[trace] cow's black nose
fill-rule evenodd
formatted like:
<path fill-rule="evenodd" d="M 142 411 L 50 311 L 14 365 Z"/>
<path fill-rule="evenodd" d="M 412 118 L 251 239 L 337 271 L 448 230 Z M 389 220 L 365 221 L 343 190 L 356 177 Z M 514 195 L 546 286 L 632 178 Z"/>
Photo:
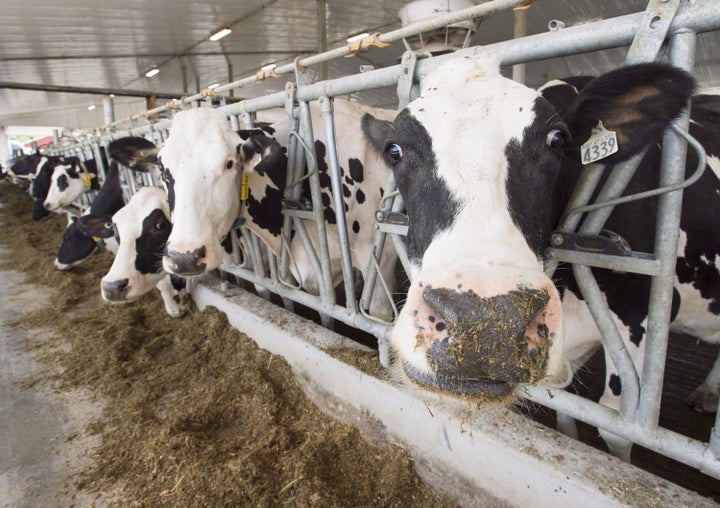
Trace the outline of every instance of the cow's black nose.
<path fill-rule="evenodd" d="M 544 366 L 547 348 L 529 348 L 527 337 L 529 326 L 535 326 L 537 316 L 543 312 L 550 298 L 547 291 L 525 288 L 490 297 L 481 297 L 472 291 L 463 292 L 451 289 L 426 287 L 423 292 L 424 301 L 443 318 L 448 332 L 447 339 L 434 341 L 428 351 L 428 359 L 440 380 L 488 380 L 513 384 L 534 381 L 540 377 Z"/>
<path fill-rule="evenodd" d="M 207 249 L 203 246 L 193 251 L 180 252 L 176 251 L 167 251 L 166 255 L 169 260 L 168 267 L 172 273 L 183 276 L 199 275 L 205 272 L 206 265 L 205 258 Z"/>
<path fill-rule="evenodd" d="M 102 291 L 105 298 L 110 301 L 121 301 L 125 300 L 125 296 L 129 285 L 129 280 L 127 278 L 111 281 L 102 281 Z"/>

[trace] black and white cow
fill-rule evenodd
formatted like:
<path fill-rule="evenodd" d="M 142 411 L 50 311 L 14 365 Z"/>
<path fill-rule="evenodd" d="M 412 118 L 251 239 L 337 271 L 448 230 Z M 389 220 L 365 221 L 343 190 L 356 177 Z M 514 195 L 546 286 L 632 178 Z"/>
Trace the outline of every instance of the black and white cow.
<path fill-rule="evenodd" d="M 160 291 L 167 313 L 173 317 L 180 317 L 186 314 L 189 308 L 189 297 L 182 279 L 170 276 L 162 269 L 162 257 L 168 237 L 172 228 L 168 200 L 165 191 L 157 187 L 142 187 L 135 193 L 127 204 L 113 215 L 111 219 L 104 215 L 87 214 L 78 219 L 78 226 L 90 235 L 105 238 L 113 237 L 119 245 L 113 264 L 101 281 L 101 294 L 103 299 L 111 303 L 122 303 L 135 300 L 155 288 Z"/>
<path fill-rule="evenodd" d="M 245 139 L 233 130 L 223 112 L 205 108 L 179 112 L 174 118 L 170 133 L 159 154 L 168 181 L 173 219 L 173 226 L 163 263 L 166 270 L 181 276 L 196 276 L 218 267 L 225 255 L 221 243 L 240 214 L 246 218 L 246 227 L 256 234 L 277 255 L 281 254 L 282 201 L 285 185 L 287 162 L 286 149 L 276 140 L 288 140 L 288 120 L 272 124 L 271 129 L 241 132 Z M 381 159 L 365 141 L 359 128 L 360 119 L 364 111 L 359 105 L 343 100 L 334 100 L 334 113 L 339 163 L 342 168 L 343 189 L 352 262 L 353 266 L 364 271 L 370 261 L 374 232 L 374 214 L 380 201 L 388 172 Z M 339 285 L 342 277 L 336 219 L 330 196 L 330 178 L 325 157 L 326 150 L 324 129 L 316 127 L 316 150 L 334 283 Z M 293 275 L 304 289 L 316 295 L 319 291 L 319 285 L 311 263 L 296 234 L 290 245 Z M 383 291 L 376 291 L 370 309 L 371 314 L 387 319 L 392 317 L 390 302 Z M 381 271 L 392 292 L 394 286 L 393 269 L 396 258 L 393 250 L 387 246 L 381 265 Z M 239 192 L 241 171 L 247 171 L 249 180 L 249 198 L 241 203 Z M 322 126 L 318 105 L 312 104 L 311 111 L 313 125 Z M 395 113 L 374 109 L 375 114 L 389 118 Z M 308 227 L 308 233 L 317 246 L 315 227 Z M 275 132 L 274 138 L 267 132 Z"/>
<path fill-rule="evenodd" d="M 69 222 L 63 234 L 54 263 L 56 269 L 64 271 L 83 262 L 99 247 L 105 246 L 112 254 L 117 252 L 117 243 L 112 239 L 106 242 L 99 237 L 87 234 L 77 223 L 77 217 L 68 214 Z M 93 200 L 85 214 L 92 214 L 109 218 L 125 205 L 119 175 L 119 170 L 117 162 L 113 161 L 110 165 L 106 174 L 106 178 L 100 190 Z"/>
<path fill-rule="evenodd" d="M 80 197 L 86 191 L 99 189 L 97 175 L 88 171 L 83 162 L 77 157 L 64 157 L 48 156 L 44 163 L 38 164 L 38 170 L 32 181 L 31 194 L 35 200 L 33 215 L 33 220 L 38 220 L 52 212 L 59 213 L 64 213 L 64 208 Z"/>
<path fill-rule="evenodd" d="M 137 163 L 136 157 L 145 150 L 156 150 L 155 144 L 141 137 L 126 137 L 110 142 L 107 149 L 111 162 L 106 174 L 105 181 L 86 212 L 109 222 L 113 215 L 125 205 L 120 179 L 118 162 L 136 171 L 145 171 L 145 166 Z M 88 234 L 77 224 L 75 217 L 70 217 L 68 226 L 64 232 L 55 261 L 55 267 L 59 270 L 66 270 L 81 263 L 94 252 L 99 245 L 103 245 L 114 254 L 117 250 L 117 244 L 112 237 L 105 241 L 96 236 Z"/>
<path fill-rule="evenodd" d="M 413 270 L 407 301 L 391 333 L 391 343 L 402 371 L 417 386 L 458 394 L 500 398 L 510 395 L 517 384 L 541 382 L 560 387 L 569 384 L 574 370 L 600 343 L 600 337 L 569 269 L 560 267 L 551 281 L 543 272 L 544 251 L 581 171 L 580 148 L 600 121 L 617 136 L 618 152 L 598 162 L 611 166 L 649 147 L 627 194 L 657 186 L 661 134 L 691 98 L 695 82 L 687 73 L 659 63 L 627 67 L 606 74 L 587 84 L 561 114 L 540 93 L 501 76 L 495 63 L 485 56 L 453 59 L 430 74 L 424 82 L 422 95 L 399 114 L 394 123 L 364 117 L 363 130 L 393 170 L 409 216 L 408 248 Z M 711 342 L 720 342 L 720 279 L 715 262 L 720 249 L 720 225 L 715 218 L 720 212 L 720 182 L 714 171 L 707 171 L 700 182 L 685 191 L 672 326 Z M 646 276 L 593 270 L 629 351 L 641 373 L 650 283 Z M 653 251 L 656 198 L 616 207 L 605 227 L 625 238 L 634 251 Z M 717 170 L 718 139 L 699 122 L 693 132 L 708 150 L 711 169 Z M 608 362 L 608 391 L 601 402 L 617 408 L 620 380 L 613 365 Z M 630 457 L 627 442 L 602 434 L 615 454 Z M 688 172 L 695 169 L 696 156 L 689 150 Z M 717 400 L 717 382 L 711 388 Z M 693 119 L 703 116 L 693 110 Z"/>

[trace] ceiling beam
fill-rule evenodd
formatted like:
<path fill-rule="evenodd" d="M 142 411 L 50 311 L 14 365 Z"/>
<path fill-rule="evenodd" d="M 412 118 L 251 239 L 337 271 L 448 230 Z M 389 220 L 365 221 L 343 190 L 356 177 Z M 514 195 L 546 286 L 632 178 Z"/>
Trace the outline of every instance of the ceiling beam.
<path fill-rule="evenodd" d="M 175 53 L 167 53 L 145 54 L 140 53 L 138 54 L 105 54 L 83 55 L 63 55 L 30 57 L 26 56 L 10 57 L 4 57 L 0 56 L 0 62 L 36 61 L 55 60 L 82 60 L 105 59 L 140 58 L 172 58 L 178 55 Z M 315 53 L 315 49 L 308 49 L 249 51 L 205 51 L 184 53 L 182 56 L 219 56 L 230 55 L 234 56 L 253 55 L 297 55 Z"/>
<path fill-rule="evenodd" d="M 175 99 L 181 95 L 177 93 L 158 92 L 138 90 L 102 88 L 38 84 L 34 83 L 23 83 L 4 81 L 0 81 L 0 89 L 9 89 L 67 93 L 102 95 L 109 95 L 135 97 L 148 97 L 152 96 L 165 99 Z"/>

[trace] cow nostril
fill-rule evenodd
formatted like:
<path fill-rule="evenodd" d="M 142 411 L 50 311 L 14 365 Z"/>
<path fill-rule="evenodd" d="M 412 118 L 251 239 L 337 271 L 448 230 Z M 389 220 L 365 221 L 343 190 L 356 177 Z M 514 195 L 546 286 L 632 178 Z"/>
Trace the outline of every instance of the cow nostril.
<path fill-rule="evenodd" d="M 175 251 L 167 251 L 166 255 L 169 260 L 168 265 L 169 271 L 176 274 L 187 276 L 198 275 L 203 274 L 207 265 L 205 260 L 206 252 L 205 245 L 192 251 L 181 252 Z"/>
<path fill-rule="evenodd" d="M 102 281 L 102 285 L 103 295 L 109 300 L 122 300 L 129 286 L 129 281 L 127 278 L 110 281 Z"/>

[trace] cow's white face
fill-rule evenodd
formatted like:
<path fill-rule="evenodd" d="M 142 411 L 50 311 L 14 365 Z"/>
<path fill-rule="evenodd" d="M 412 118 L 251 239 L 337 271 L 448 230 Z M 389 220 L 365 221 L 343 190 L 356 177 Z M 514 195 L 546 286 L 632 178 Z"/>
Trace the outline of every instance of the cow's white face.
<path fill-rule="evenodd" d="M 551 144 L 565 134 L 554 110 L 535 91 L 501 76 L 496 64 L 481 58 L 459 58 L 439 68 L 423 82 L 423 94 L 402 112 L 393 124 L 365 122 L 365 131 L 393 167 L 397 185 L 404 198 L 410 222 L 408 249 L 413 269 L 408 299 L 390 335 L 393 348 L 406 373 L 420 383 L 459 393 L 482 393 L 498 396 L 509 392 L 514 384 L 545 378 L 565 383 L 570 372 L 561 354 L 563 338 L 560 299 L 553 282 L 543 274 L 540 242 L 533 239 L 530 229 L 549 230 L 550 224 L 534 224 L 533 207 L 549 207 L 549 196 L 531 197 L 530 189 L 518 188 L 517 172 L 536 174 L 525 183 L 551 189 L 561 161 Z M 528 201 L 515 207 L 519 198 Z"/>
<path fill-rule="evenodd" d="M 163 259 L 163 267 L 170 273 L 183 276 L 196 276 L 218 267 L 223 257 L 222 241 L 238 216 L 239 208 L 237 157 L 237 147 L 241 139 L 232 129 L 226 117 L 222 112 L 208 108 L 198 108 L 178 113 L 174 118 L 170 133 L 159 154 L 170 187 L 173 225 L 173 230 L 168 242 L 166 254 Z"/>
<path fill-rule="evenodd" d="M 554 284 L 543 273 L 541 258 L 582 169 L 581 148 L 599 122 L 616 136 L 617 153 L 609 153 L 599 164 L 616 164 L 638 154 L 659 141 L 665 128 L 686 105 L 695 85 L 691 75 L 667 65 L 651 63 L 615 69 L 585 84 L 574 99 L 558 105 L 564 116 L 536 92 L 503 77 L 485 56 L 453 59 L 427 76 L 422 96 L 407 107 L 392 124 L 365 116 L 362 129 L 392 167 L 409 216 L 408 252 L 414 267 L 407 302 L 392 332 L 391 342 L 405 373 L 420 384 L 454 393 L 499 396 L 510 393 L 515 384 L 543 380 L 559 386 L 570 381 L 571 370 L 566 357 L 560 299 Z M 557 277 L 572 290 L 572 276 L 558 272 Z M 627 214 L 625 223 L 634 219 Z"/>
<path fill-rule="evenodd" d="M 114 227 L 119 246 L 111 268 L 101 281 L 102 296 L 104 300 L 115 303 L 134 300 L 148 292 L 166 275 L 162 267 L 162 254 L 171 230 L 169 203 L 166 194 L 162 189 L 154 187 L 142 187 L 132 198 L 127 205 L 115 213 L 108 227 Z"/>
<path fill-rule="evenodd" d="M 47 196 L 44 202 L 44 206 L 48 211 L 55 212 L 60 212 L 62 208 L 67 206 L 80 197 L 87 187 L 85 183 L 85 173 L 78 171 L 79 167 L 72 164 L 58 164 L 53 170 L 51 177 L 50 185 Z"/>

